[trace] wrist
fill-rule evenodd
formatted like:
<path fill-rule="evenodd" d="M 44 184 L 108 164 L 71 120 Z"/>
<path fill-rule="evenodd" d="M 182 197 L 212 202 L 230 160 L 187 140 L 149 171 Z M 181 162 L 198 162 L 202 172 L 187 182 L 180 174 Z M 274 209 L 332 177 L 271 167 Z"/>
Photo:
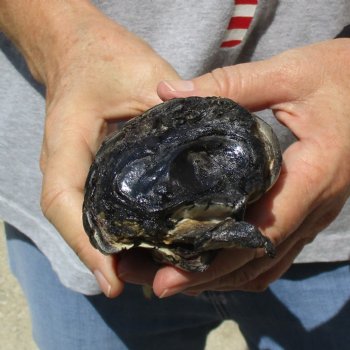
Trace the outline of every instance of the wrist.
<path fill-rule="evenodd" d="M 50 75 L 55 74 L 55 70 L 60 65 L 60 61 L 63 57 L 71 48 L 77 36 L 78 27 L 84 18 L 92 16 L 100 12 L 87 0 L 72 1 L 68 0 L 58 1 L 36 0 L 34 4 L 32 1 L 24 1 L 4 0 L 0 2 L 0 29 L 9 37 L 22 53 L 34 78 L 46 85 L 50 79 Z"/>

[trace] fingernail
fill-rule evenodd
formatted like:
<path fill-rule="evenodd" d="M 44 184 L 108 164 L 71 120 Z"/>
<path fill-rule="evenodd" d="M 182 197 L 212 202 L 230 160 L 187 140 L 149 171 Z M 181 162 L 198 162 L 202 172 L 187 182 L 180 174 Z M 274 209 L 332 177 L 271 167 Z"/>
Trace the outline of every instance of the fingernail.
<path fill-rule="evenodd" d="M 167 86 L 170 91 L 177 91 L 182 92 L 193 91 L 194 89 L 194 85 L 192 81 L 188 80 L 174 80 L 170 81 L 163 81 L 163 83 Z"/>
<path fill-rule="evenodd" d="M 109 297 L 111 292 L 111 286 L 107 280 L 101 272 L 102 271 L 96 270 L 95 269 L 94 274 L 96 279 L 101 289 L 106 296 Z"/>
<path fill-rule="evenodd" d="M 173 288 L 171 289 L 164 289 L 162 293 L 159 296 L 160 299 L 172 296 L 181 292 L 185 289 L 183 288 Z"/>

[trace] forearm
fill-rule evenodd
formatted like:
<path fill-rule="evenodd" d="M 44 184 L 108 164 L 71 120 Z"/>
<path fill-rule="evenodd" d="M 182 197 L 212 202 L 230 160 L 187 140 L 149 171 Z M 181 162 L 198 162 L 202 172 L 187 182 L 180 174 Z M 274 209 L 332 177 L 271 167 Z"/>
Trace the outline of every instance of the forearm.
<path fill-rule="evenodd" d="M 80 18 L 97 11 L 87 0 L 33 0 L 0 0 L 0 30 L 14 42 L 25 58 L 31 72 L 36 79 L 44 83 L 50 78 L 48 76 L 57 62 L 61 54 L 68 50 L 73 43 L 75 39 L 74 33 L 76 24 Z"/>

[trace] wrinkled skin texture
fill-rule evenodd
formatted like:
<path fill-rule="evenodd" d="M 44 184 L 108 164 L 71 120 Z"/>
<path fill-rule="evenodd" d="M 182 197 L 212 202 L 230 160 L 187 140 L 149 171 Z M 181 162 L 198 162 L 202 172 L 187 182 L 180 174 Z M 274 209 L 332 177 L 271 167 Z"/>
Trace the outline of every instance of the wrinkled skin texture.
<path fill-rule="evenodd" d="M 255 226 L 243 221 L 247 204 L 258 199 L 276 180 L 280 171 L 281 155 L 278 140 L 268 125 L 231 100 L 213 97 L 207 98 L 192 97 L 184 99 L 174 99 L 153 108 L 126 124 L 121 131 L 109 136 L 98 152 L 87 178 L 83 211 L 84 226 L 93 245 L 105 253 L 117 253 L 126 248 L 142 246 L 154 247 L 153 253 L 158 261 L 172 264 L 189 271 L 201 271 L 205 270 L 217 249 L 234 247 L 249 248 L 264 247 L 268 255 L 274 256 L 274 249 L 271 243 Z"/>
<path fill-rule="evenodd" d="M 336 39 L 288 51 L 264 61 L 242 64 L 215 70 L 191 81 L 185 84 L 182 91 L 182 83 L 178 81 L 159 84 L 158 94 L 164 99 L 194 95 L 216 95 L 229 97 L 253 111 L 269 108 L 273 110 L 277 119 L 291 130 L 297 139 L 283 154 L 284 163 L 281 174 L 275 186 L 260 200 L 252 205 L 247 212 L 249 220 L 259 227 L 277 246 L 277 254 L 275 260 L 264 257 L 259 250 L 253 251 L 230 249 L 220 252 L 208 270 L 202 273 L 188 273 L 169 267 L 158 269 L 145 256 L 141 258 L 131 254 L 124 256 L 119 267 L 119 273 L 125 281 L 151 284 L 156 294 L 163 297 L 169 296 L 179 292 L 195 295 L 206 290 L 221 291 L 239 290 L 254 291 L 261 291 L 286 271 L 306 244 L 310 243 L 317 235 L 335 219 L 349 196 L 350 182 L 350 105 L 349 101 L 350 87 L 350 70 L 349 65 L 350 39 Z"/>

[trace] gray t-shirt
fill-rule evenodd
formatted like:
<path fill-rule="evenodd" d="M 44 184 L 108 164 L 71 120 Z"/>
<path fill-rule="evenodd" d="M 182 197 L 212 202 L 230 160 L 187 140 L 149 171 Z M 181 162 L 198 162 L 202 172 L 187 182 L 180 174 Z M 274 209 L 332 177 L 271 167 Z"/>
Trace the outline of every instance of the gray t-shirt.
<path fill-rule="evenodd" d="M 170 1 L 158 0 L 99 0 L 94 3 L 109 16 L 143 38 L 186 79 L 202 74 L 220 66 L 230 65 L 240 62 L 264 59 L 291 48 L 334 38 L 350 21 L 350 2 L 346 0 L 331 1 L 317 0 L 312 1 L 302 0 L 260 0 L 258 6 L 250 5 L 237 5 L 231 0 L 174 0 Z M 31 238 L 48 258 L 63 284 L 76 291 L 88 294 L 99 293 L 99 288 L 93 276 L 70 249 L 59 235 L 43 216 L 40 209 L 41 174 L 39 170 L 39 159 L 44 120 L 44 89 L 32 80 L 23 60 L 16 50 L 6 38 L 0 33 L 0 218 L 12 224 Z M 349 221 L 350 215 L 350 206 L 349 201 L 335 222 L 318 236 L 316 240 L 305 248 L 298 258 L 296 262 L 333 261 L 348 260 L 350 255 L 349 241 L 350 235 Z M 293 139 L 289 131 L 278 124 L 269 111 L 264 111 L 260 114 L 275 128 L 284 149 Z M 240 17 L 255 16 L 248 29 L 227 30 L 229 24 L 233 15 Z"/>

